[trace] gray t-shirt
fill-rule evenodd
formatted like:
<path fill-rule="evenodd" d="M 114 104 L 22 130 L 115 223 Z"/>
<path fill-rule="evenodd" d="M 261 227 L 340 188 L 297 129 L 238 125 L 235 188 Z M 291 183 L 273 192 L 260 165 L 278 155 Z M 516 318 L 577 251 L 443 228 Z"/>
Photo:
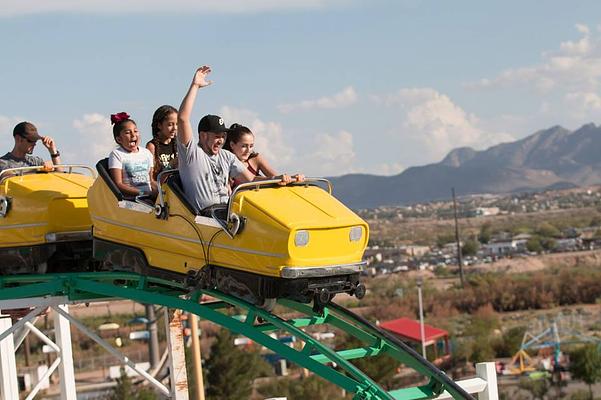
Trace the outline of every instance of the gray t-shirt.
<path fill-rule="evenodd" d="M 41 166 L 44 164 L 44 160 L 40 157 L 27 154 L 26 153 L 25 158 L 21 159 L 16 158 L 9 152 L 0 158 L 0 171 L 6 169 L 23 167 L 36 166 Z"/>
<path fill-rule="evenodd" d="M 217 155 L 209 156 L 197 143 L 197 139 L 193 137 L 187 146 L 177 141 L 179 163 L 178 167 L 183 189 L 190 202 L 199 210 L 203 209 L 214 204 L 226 204 L 229 199 L 229 178 L 238 176 L 246 170 L 245 166 L 240 162 L 234 154 L 226 150 L 221 149 Z"/>

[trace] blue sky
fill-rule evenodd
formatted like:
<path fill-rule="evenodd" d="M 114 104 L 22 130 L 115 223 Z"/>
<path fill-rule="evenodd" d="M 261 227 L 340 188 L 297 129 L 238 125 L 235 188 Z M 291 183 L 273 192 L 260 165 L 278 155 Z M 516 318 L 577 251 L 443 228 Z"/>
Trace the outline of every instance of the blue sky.
<path fill-rule="evenodd" d="M 239 121 L 255 130 L 257 147 L 282 172 L 304 171 L 307 175 L 339 175 L 354 172 L 394 174 L 407 167 L 439 161 L 450 149 L 464 145 L 481 149 L 558 124 L 573 129 L 601 118 L 601 17 L 601 3 L 594 1 L 480 1 L 251 0 L 89 1 L 4 0 L 0 14 L 0 145 L 10 151 L 12 126 L 22 119 L 36 123 L 41 133 L 54 136 L 66 161 L 92 164 L 113 147 L 108 115 L 127 110 L 137 121 L 145 140 L 150 138 L 150 118 L 155 108 L 162 104 L 179 105 L 197 65 L 211 64 L 213 85 L 199 93 L 193 124 L 205 113 L 221 113 L 228 124 Z M 48 158 L 41 147 L 35 153 Z"/>

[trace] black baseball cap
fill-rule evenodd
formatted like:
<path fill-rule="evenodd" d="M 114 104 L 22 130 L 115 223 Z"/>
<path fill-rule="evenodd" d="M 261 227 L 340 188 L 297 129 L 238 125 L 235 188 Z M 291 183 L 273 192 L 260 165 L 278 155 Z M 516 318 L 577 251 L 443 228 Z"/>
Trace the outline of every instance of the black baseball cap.
<path fill-rule="evenodd" d="M 216 115 L 205 115 L 200 121 L 198 125 L 198 132 L 226 133 L 230 131 L 226 126 L 222 118 Z"/>

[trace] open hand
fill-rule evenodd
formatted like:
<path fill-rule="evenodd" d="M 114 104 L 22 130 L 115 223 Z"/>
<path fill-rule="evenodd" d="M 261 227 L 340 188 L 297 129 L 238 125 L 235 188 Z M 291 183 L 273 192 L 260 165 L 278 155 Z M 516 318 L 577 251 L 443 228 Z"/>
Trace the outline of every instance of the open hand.
<path fill-rule="evenodd" d="M 192 84 L 200 88 L 205 87 L 211 84 L 213 82 L 211 81 L 206 79 L 208 75 L 211 71 L 210 67 L 205 65 L 197 69 L 197 70 L 194 76 Z"/>
<path fill-rule="evenodd" d="M 52 154 L 56 153 L 56 145 L 53 138 L 49 136 L 42 136 L 41 139 L 42 143 L 49 151 Z"/>

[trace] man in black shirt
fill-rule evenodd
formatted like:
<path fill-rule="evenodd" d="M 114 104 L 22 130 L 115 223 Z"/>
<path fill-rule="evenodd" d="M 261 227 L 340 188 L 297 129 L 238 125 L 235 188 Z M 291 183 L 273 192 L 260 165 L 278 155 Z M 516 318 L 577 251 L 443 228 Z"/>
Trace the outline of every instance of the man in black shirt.
<path fill-rule="evenodd" d="M 0 158 L 0 171 L 5 169 L 32 166 L 44 166 L 44 169 L 49 171 L 54 169 L 54 166 L 61 164 L 60 154 L 53 139 L 48 136 L 39 136 L 37 129 L 31 122 L 21 122 L 13 128 L 13 136 L 15 143 L 12 151 L 7 153 Z M 38 140 L 41 140 L 43 145 L 47 148 L 50 154 L 51 161 L 44 161 L 42 158 L 32 155 L 33 151 Z"/>

